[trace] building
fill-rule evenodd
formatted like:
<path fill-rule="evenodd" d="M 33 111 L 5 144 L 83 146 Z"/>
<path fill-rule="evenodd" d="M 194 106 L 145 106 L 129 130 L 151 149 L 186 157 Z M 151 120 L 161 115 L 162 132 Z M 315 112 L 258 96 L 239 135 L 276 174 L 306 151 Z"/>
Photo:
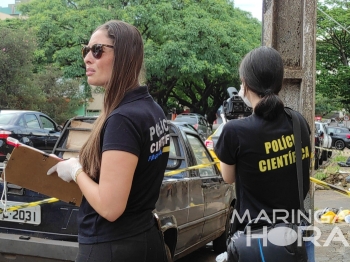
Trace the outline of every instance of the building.
<path fill-rule="evenodd" d="M 3 20 L 9 18 L 15 18 L 20 16 L 21 15 L 21 11 L 20 13 L 17 8 L 19 4 L 24 3 L 26 3 L 32 0 L 14 0 L 14 4 L 9 4 L 8 7 L 0 7 L 0 19 Z M 6 15 L 8 16 L 5 16 Z"/>

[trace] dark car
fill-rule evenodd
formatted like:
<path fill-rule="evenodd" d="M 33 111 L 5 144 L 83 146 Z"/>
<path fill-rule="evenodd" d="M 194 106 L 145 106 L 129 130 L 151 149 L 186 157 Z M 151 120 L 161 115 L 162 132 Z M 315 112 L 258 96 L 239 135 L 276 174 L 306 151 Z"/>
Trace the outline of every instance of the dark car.
<path fill-rule="evenodd" d="M 7 153 L 11 152 L 12 149 L 6 144 L 7 137 L 13 137 L 22 143 L 36 148 L 46 152 L 51 153 L 60 135 L 61 127 L 47 115 L 40 112 L 35 111 L 13 110 L 0 110 L 0 162 L 4 161 Z"/>
<path fill-rule="evenodd" d="M 350 148 L 350 132 L 349 128 L 344 127 L 340 127 L 328 126 L 327 128 L 327 132 L 332 138 L 332 147 L 333 147 L 339 150 L 343 150 L 345 147 Z"/>
<path fill-rule="evenodd" d="M 154 211 L 159 218 L 169 256 L 169 261 L 176 260 L 212 241 L 214 250 L 219 253 L 226 251 L 226 240 L 228 235 L 230 218 L 232 216 L 235 197 L 233 185 L 225 183 L 211 156 L 197 132 L 186 124 L 168 121 L 170 137 L 170 152 L 165 175 L 160 191 L 159 197 Z M 73 261 L 78 250 L 77 235 L 78 231 L 77 222 L 78 207 L 59 201 L 53 203 L 28 207 L 17 212 L 13 211 L 5 217 L 0 212 L 0 257 L 24 258 L 20 261 L 47 261 L 51 259 L 55 261 Z M 95 117 L 77 117 L 67 122 L 55 147 L 53 153 L 63 158 L 76 156 L 82 143 L 88 138 Z M 13 205 L 24 203 L 40 201 L 49 197 L 15 185 L 7 184 L 7 203 Z M 4 183 L 0 183 L 1 191 Z"/>
<path fill-rule="evenodd" d="M 175 119 L 173 120 L 176 122 L 186 122 L 192 125 L 198 132 L 203 141 L 212 133 L 212 129 L 210 125 L 204 116 L 201 115 L 196 113 L 183 113 L 178 115 L 177 115 Z"/>

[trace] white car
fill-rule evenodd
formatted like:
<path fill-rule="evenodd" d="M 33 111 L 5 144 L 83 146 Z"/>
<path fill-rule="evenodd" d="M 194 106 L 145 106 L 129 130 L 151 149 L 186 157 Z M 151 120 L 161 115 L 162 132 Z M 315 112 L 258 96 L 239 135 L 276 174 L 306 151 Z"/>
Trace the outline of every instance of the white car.
<path fill-rule="evenodd" d="M 327 149 L 331 149 L 332 147 L 332 138 L 329 134 L 328 136 L 327 128 L 327 124 L 325 123 L 316 121 L 315 123 L 317 131 L 318 131 L 319 135 L 319 136 L 323 138 L 323 142 L 321 146 L 322 147 Z M 323 150 L 322 155 L 323 160 L 326 161 L 332 155 L 332 151 Z"/>

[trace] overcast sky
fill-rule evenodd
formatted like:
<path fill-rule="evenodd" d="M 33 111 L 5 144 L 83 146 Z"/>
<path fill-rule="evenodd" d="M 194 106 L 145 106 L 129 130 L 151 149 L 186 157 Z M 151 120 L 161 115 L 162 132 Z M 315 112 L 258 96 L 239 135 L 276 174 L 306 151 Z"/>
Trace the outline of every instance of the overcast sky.
<path fill-rule="evenodd" d="M 235 6 L 236 7 L 238 7 L 243 10 L 251 12 L 253 16 L 254 17 L 258 18 L 261 22 L 262 18 L 262 0 L 234 0 Z M 0 7 L 7 7 L 9 3 L 10 4 L 14 4 L 15 2 L 15 0 L 0 0 Z"/>

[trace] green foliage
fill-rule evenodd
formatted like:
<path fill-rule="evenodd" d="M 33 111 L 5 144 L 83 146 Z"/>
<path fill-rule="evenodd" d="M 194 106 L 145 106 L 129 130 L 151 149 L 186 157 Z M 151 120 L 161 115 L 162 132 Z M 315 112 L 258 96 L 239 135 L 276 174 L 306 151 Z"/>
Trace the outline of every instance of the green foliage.
<path fill-rule="evenodd" d="M 155 1 L 149 0 L 141 1 L 91 0 L 33 0 L 29 3 L 21 5 L 21 11 L 30 18 L 27 21 L 27 28 L 32 28 L 38 39 L 38 48 L 35 52 L 36 71 L 41 71 L 47 64 L 54 64 L 62 70 L 65 78 L 77 78 L 85 80 L 83 61 L 80 56 L 81 43 L 88 43 L 90 35 L 97 26 L 111 19 L 120 19 L 135 25 L 141 32 L 144 38 L 145 48 L 146 81 L 152 94 L 165 111 L 176 101 L 176 105 L 189 106 L 193 111 L 214 116 L 217 109 L 227 97 L 226 90 L 229 86 L 239 86 L 238 69 L 239 62 L 248 51 L 260 45 L 261 33 L 261 23 L 245 12 L 234 8 L 232 2 L 225 0 L 180 1 L 176 0 L 166 1 Z M 86 88 L 86 97 L 91 91 Z"/>
<path fill-rule="evenodd" d="M 27 29 L 15 28 L 18 26 L 23 26 L 23 21 L 14 19 L 15 23 L 7 21 L 0 23 L 0 36 L 1 40 L 0 45 L 0 108 L 34 110 L 44 112 L 60 123 L 64 123 L 65 120 L 75 115 L 75 111 L 82 105 L 82 96 L 79 91 L 79 80 L 63 80 L 61 70 L 52 66 L 44 66 L 40 72 L 33 74 L 33 63 L 35 54 L 39 54 L 40 50 L 36 49 L 37 47 L 35 39 L 31 30 Z"/>
<path fill-rule="evenodd" d="M 324 180 L 329 176 L 327 174 L 323 173 L 317 173 L 313 176 L 317 179 L 320 180 Z"/>
<path fill-rule="evenodd" d="M 64 79 L 62 73 L 56 68 L 52 66 L 48 66 L 41 72 L 36 75 L 36 79 L 34 79 L 34 85 L 40 89 L 44 95 L 44 102 L 40 104 L 40 106 L 38 110 L 45 113 L 54 119 L 60 124 L 63 124 L 66 120 L 71 118 L 76 115 L 76 111 L 83 105 L 84 101 L 82 90 L 80 88 L 79 81 L 70 79 Z"/>
<path fill-rule="evenodd" d="M 332 162 L 346 162 L 348 158 L 347 156 L 343 155 L 337 155 L 332 158 Z"/>
<path fill-rule="evenodd" d="M 30 108 L 34 101 L 40 100 L 40 92 L 38 93 L 31 85 L 33 52 L 36 46 L 35 39 L 31 36 L 30 32 L 21 29 L 15 30 L 10 28 L 5 25 L 0 24 L 0 84 L 0 108 L 21 109 Z"/>
<path fill-rule="evenodd" d="M 339 103 L 337 109 L 344 108 L 349 110 L 350 96 L 350 70 L 349 66 L 350 44 L 350 36 L 349 32 L 350 28 L 350 22 L 349 1 L 345 0 L 326 0 L 322 2 L 318 1 L 318 6 L 322 11 L 318 10 L 317 21 L 317 39 L 316 52 L 317 62 L 316 66 L 318 74 L 317 79 L 316 92 Z M 316 101 L 316 106 L 323 101 Z"/>
<path fill-rule="evenodd" d="M 316 103 L 315 104 L 315 115 L 319 115 L 324 116 L 328 113 L 334 111 L 339 111 L 339 108 L 342 108 L 342 99 L 339 97 L 332 97 L 330 98 L 319 92 L 317 92 L 315 98 Z"/>

